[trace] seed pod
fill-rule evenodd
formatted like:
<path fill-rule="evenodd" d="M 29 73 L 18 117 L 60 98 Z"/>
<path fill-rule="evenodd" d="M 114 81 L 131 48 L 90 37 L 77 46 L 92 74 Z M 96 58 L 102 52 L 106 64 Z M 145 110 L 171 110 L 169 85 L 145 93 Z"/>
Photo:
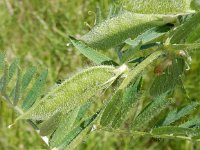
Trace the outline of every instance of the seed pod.
<path fill-rule="evenodd" d="M 125 12 L 117 16 L 107 20 L 94 27 L 91 31 L 84 35 L 81 39 L 85 42 L 90 46 L 94 48 L 101 49 L 105 49 L 113 47 L 120 44 L 121 43 L 127 39 L 131 37 L 136 37 L 148 29 L 156 26 L 160 26 L 170 22 L 166 22 L 166 19 L 162 19 L 170 16 L 162 15 L 142 14 L 136 14 L 129 12 Z"/>
<path fill-rule="evenodd" d="M 197 0 L 116 0 L 125 7 L 123 8 L 130 11 L 131 11 L 135 13 L 152 14 L 172 14 L 183 13 L 191 11 L 190 9 L 190 5 L 191 1 L 199 1 Z"/>
<path fill-rule="evenodd" d="M 119 69 L 116 70 L 114 67 L 110 66 L 96 66 L 98 67 L 93 67 L 86 70 L 76 75 L 60 84 L 60 86 L 59 86 L 53 90 L 31 108 L 16 120 L 23 119 L 44 120 L 46 120 L 55 114 L 59 112 L 66 113 L 78 106 L 80 106 L 85 103 L 93 96 L 99 91 L 108 87 L 116 78 L 121 70 Z"/>

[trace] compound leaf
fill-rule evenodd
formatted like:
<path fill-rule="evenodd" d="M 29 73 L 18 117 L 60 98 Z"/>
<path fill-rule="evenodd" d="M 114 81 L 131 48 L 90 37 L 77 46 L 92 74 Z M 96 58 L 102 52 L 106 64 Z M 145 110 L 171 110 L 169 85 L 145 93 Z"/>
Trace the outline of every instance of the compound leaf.
<path fill-rule="evenodd" d="M 198 26 L 192 28 L 194 28 L 193 31 L 190 32 L 186 40 L 187 43 L 193 43 L 200 39 L 200 23 L 199 22 Z"/>
<path fill-rule="evenodd" d="M 183 73 L 185 65 L 184 59 L 180 58 L 174 58 L 172 61 L 172 65 L 168 66 L 163 73 L 155 78 L 150 88 L 150 94 L 155 97 L 160 95 L 165 92 L 173 90 L 178 83 L 179 83 L 180 77 Z"/>
<path fill-rule="evenodd" d="M 152 42 L 159 38 L 159 39 L 165 35 L 167 31 L 168 32 L 172 27 L 172 25 L 163 25 L 165 26 L 154 27 L 146 31 L 133 40 L 129 39 L 128 39 L 124 42 L 126 43 L 133 46 L 136 45 L 141 41 L 142 41 L 143 45 L 144 43 L 146 44 L 150 42 Z"/>
<path fill-rule="evenodd" d="M 40 95 L 42 91 L 44 84 L 45 84 L 48 72 L 47 70 L 46 70 L 42 72 L 36 80 L 32 88 L 28 93 L 23 102 L 22 107 L 24 110 L 28 110 L 35 102 Z"/>
<path fill-rule="evenodd" d="M 33 77 L 36 72 L 36 67 L 32 67 L 28 68 L 24 75 L 23 74 L 22 81 L 21 90 L 24 91 L 26 89 L 33 78 Z"/>
<path fill-rule="evenodd" d="M 117 63 L 116 63 L 110 58 L 98 52 L 92 48 L 88 46 L 88 45 L 81 41 L 74 39 L 76 38 L 70 37 L 70 39 L 73 44 L 82 54 L 95 63 L 100 65 L 101 64 L 110 64 L 117 65 Z"/>
<path fill-rule="evenodd" d="M 165 119 L 162 125 L 165 126 L 169 125 L 183 117 L 187 115 L 193 111 L 198 105 L 199 107 L 199 103 L 195 102 L 192 102 L 192 103 L 185 106 L 178 110 L 175 110 L 169 113 Z"/>
<path fill-rule="evenodd" d="M 99 110 L 98 112 L 87 119 L 77 126 L 71 130 L 68 134 L 64 135 L 63 139 L 61 139 L 61 145 L 59 141 L 59 144 L 56 143 L 55 144 L 53 140 L 50 141 L 50 147 L 54 148 L 56 147 L 60 149 L 63 149 L 67 147 L 67 148 L 71 149 L 72 148 L 76 148 L 74 147 L 78 145 L 77 144 L 81 142 L 88 132 L 90 131 L 92 123 L 95 121 L 98 116 L 100 112 Z"/>
<path fill-rule="evenodd" d="M 78 113 L 74 124 L 76 124 L 80 122 L 83 117 L 89 109 L 91 105 L 91 102 L 87 102 L 82 106 L 81 106 Z"/>
<path fill-rule="evenodd" d="M 143 109 L 140 113 L 132 123 L 132 128 L 135 130 L 139 129 L 143 129 L 147 127 L 150 121 L 160 114 L 162 111 L 172 103 L 172 100 L 168 99 L 167 97 L 167 93 L 165 93 L 163 94 L 158 97 L 157 97 Z"/>
<path fill-rule="evenodd" d="M 200 12 L 197 13 L 193 15 L 195 16 L 193 16 L 187 21 L 179 27 L 174 31 L 172 33 L 172 37 L 171 35 L 170 42 L 171 44 L 180 43 L 184 42 L 185 40 L 196 27 L 199 26 L 200 22 Z M 194 42 L 194 39 L 193 40 Z"/>
<path fill-rule="evenodd" d="M 11 65 L 10 65 L 9 69 L 8 78 L 8 83 L 10 81 L 13 76 L 16 72 L 18 68 L 19 63 L 19 59 L 15 59 Z"/>
<path fill-rule="evenodd" d="M 18 67 L 17 78 L 16 84 L 14 90 L 14 95 L 13 102 L 14 106 L 16 106 L 20 98 L 21 90 L 21 69 L 19 68 Z"/>
<path fill-rule="evenodd" d="M 121 107 L 122 103 L 123 90 L 117 90 L 115 94 L 114 94 L 109 102 L 106 107 L 101 117 L 100 124 L 103 126 L 108 126 L 112 121 L 117 113 Z"/>
<path fill-rule="evenodd" d="M 113 120 L 112 125 L 113 128 L 119 128 L 123 122 L 124 122 L 127 117 L 126 117 L 131 108 L 135 105 L 138 100 L 139 100 L 140 94 L 139 92 L 142 79 L 140 78 L 132 85 L 131 85 L 125 89 L 123 95 L 122 99 L 123 102 L 120 109 L 119 110 Z"/>
<path fill-rule="evenodd" d="M 179 127 L 188 128 L 199 128 L 200 126 L 200 119 L 199 118 L 195 118 L 195 119 L 190 120 L 184 123 L 179 125 Z"/>
<path fill-rule="evenodd" d="M 185 136 L 190 137 L 195 136 L 199 134 L 200 134 L 200 129 L 196 129 L 186 128 L 174 126 L 163 126 L 165 127 L 154 128 L 151 133 L 155 135 L 164 135 L 179 136 Z"/>
<path fill-rule="evenodd" d="M 61 118 L 62 120 L 63 115 L 59 112 L 57 113 L 47 120 L 46 120 L 43 122 L 41 123 L 43 124 L 39 125 L 40 133 L 41 136 L 45 136 L 49 135 L 55 131 L 59 125 L 60 123 Z"/>
<path fill-rule="evenodd" d="M 6 62 L 4 65 L 3 71 L 3 75 L 0 80 L 0 91 L 4 94 L 5 94 L 7 85 L 8 83 L 8 66 Z"/>

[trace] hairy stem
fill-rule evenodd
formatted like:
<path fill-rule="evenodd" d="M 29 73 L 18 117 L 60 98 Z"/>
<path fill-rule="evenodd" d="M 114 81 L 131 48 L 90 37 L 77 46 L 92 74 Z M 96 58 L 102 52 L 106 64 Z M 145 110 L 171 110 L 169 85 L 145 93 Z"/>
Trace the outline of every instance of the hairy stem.
<path fill-rule="evenodd" d="M 157 51 L 153 53 L 142 62 L 139 64 L 132 70 L 127 74 L 127 76 L 122 83 L 119 88 L 119 89 L 123 89 L 127 87 L 131 81 L 137 77 L 143 70 L 155 60 L 160 56 L 164 54 L 164 51 Z"/>
<path fill-rule="evenodd" d="M 197 140 L 196 139 L 194 140 L 190 137 L 183 136 L 169 135 L 156 135 L 150 132 L 133 131 L 131 130 L 115 129 L 109 128 L 98 128 L 97 131 L 101 131 L 114 133 L 123 134 L 128 134 L 134 136 L 140 136 L 151 137 L 155 138 L 170 139 L 178 139 L 191 141 L 195 141 L 200 141 L 200 140 L 197 139 Z"/>

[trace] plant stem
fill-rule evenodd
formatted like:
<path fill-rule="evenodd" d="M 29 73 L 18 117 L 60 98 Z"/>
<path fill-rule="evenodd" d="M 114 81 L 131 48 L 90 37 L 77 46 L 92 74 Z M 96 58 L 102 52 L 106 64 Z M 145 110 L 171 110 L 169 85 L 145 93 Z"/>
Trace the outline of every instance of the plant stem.
<path fill-rule="evenodd" d="M 164 54 L 164 51 L 156 51 L 153 53 L 142 62 L 139 64 L 132 70 L 127 74 L 127 76 L 122 83 L 119 88 L 119 89 L 123 89 L 127 87 L 131 81 L 137 77 L 143 70 L 155 60 L 160 56 Z"/>
<path fill-rule="evenodd" d="M 163 46 L 164 48 L 170 51 L 185 50 L 195 50 L 200 49 L 200 43 L 194 43 L 192 44 L 168 44 Z"/>
<path fill-rule="evenodd" d="M 140 136 L 151 137 L 155 138 L 170 139 L 178 139 L 192 141 L 200 141 L 198 140 L 194 140 L 190 137 L 183 136 L 169 135 L 156 135 L 150 132 L 143 132 L 139 131 L 127 130 L 120 129 L 104 128 L 97 128 L 97 132 L 99 129 L 99 131 L 103 131 L 108 132 L 122 134 L 128 134 L 134 136 Z"/>

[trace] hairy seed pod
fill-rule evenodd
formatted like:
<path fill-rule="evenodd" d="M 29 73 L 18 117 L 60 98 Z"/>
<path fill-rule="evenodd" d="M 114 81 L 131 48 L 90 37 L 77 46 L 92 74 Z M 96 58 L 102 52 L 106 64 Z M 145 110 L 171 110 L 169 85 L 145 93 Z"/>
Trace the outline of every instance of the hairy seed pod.
<path fill-rule="evenodd" d="M 131 37 L 137 37 L 137 36 L 150 28 L 163 25 L 167 23 L 170 23 L 172 19 L 166 19 L 166 17 L 174 17 L 173 15 L 171 16 L 162 15 L 142 14 L 136 14 L 129 12 L 124 12 L 124 13 L 112 18 L 105 21 L 96 26 L 89 32 L 83 36 L 82 36 L 81 40 L 85 42 L 90 46 L 94 48 L 101 49 L 105 49 L 113 47 L 119 44 L 127 39 Z M 167 21 L 170 20 L 170 22 Z"/>
<path fill-rule="evenodd" d="M 120 68 L 118 69 L 113 68 L 115 67 L 109 66 L 96 66 L 85 70 L 60 84 L 61 85 L 54 89 L 42 99 L 38 102 L 31 108 L 16 120 L 23 119 L 44 120 L 46 120 L 58 112 L 67 113 L 78 106 L 80 106 L 85 103 L 93 96 L 99 91 L 100 91 L 108 87 L 121 72 Z"/>
<path fill-rule="evenodd" d="M 135 13 L 150 14 L 172 14 L 183 13 L 191 11 L 190 8 L 190 4 L 192 0 L 121 0 L 117 0 L 119 4 L 120 2 L 124 7 L 124 9 L 131 11 Z M 194 2 L 195 0 L 193 0 Z M 195 1 L 199 1 L 197 0 Z"/>

